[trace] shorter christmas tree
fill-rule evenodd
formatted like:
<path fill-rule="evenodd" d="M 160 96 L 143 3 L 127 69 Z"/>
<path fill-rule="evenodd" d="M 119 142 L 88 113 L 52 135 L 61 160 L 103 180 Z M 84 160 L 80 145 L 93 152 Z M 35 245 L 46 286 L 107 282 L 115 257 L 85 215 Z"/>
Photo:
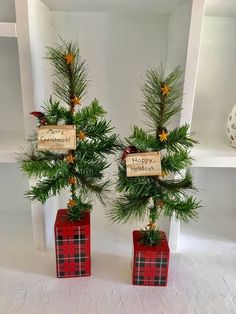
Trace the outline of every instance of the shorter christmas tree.
<path fill-rule="evenodd" d="M 161 214 L 171 217 L 175 213 L 177 218 L 187 222 L 190 219 L 196 219 L 199 202 L 189 192 L 194 190 L 191 173 L 188 169 L 192 165 L 192 160 L 189 154 L 191 149 L 196 142 L 191 136 L 189 132 L 189 125 L 185 124 L 172 130 L 167 130 L 167 126 L 171 119 L 177 115 L 181 110 L 181 105 L 183 86 L 181 78 L 182 74 L 179 67 L 178 67 L 165 78 L 164 71 L 149 70 L 142 90 L 144 95 L 145 101 L 142 109 L 148 120 L 149 132 L 143 129 L 135 126 L 132 131 L 132 135 L 126 139 L 123 147 L 124 151 L 118 167 L 118 174 L 117 191 L 123 194 L 116 200 L 113 208 L 110 214 L 111 219 L 116 222 L 127 222 L 131 220 L 144 220 L 147 215 L 149 222 L 146 228 L 141 230 L 142 236 L 140 242 L 147 246 L 157 245 L 161 240 L 161 234 L 156 225 L 156 223 Z M 126 159 L 129 154 L 142 152 L 159 152 L 161 156 L 161 175 L 151 176 L 127 177 L 127 172 Z"/>
<path fill-rule="evenodd" d="M 37 150 L 37 134 L 35 133 L 30 137 L 28 146 L 20 157 L 21 170 L 30 177 L 38 178 L 38 183 L 25 194 L 32 200 L 37 200 L 44 203 L 52 196 L 56 196 L 63 188 L 69 188 L 71 196 L 67 204 L 69 221 L 74 221 L 79 220 L 83 211 L 89 211 L 92 207 L 91 200 L 91 196 L 96 196 L 100 201 L 104 203 L 104 196 L 108 189 L 110 180 L 103 180 L 104 175 L 104 171 L 109 165 L 105 156 L 114 153 L 118 145 L 117 135 L 112 133 L 112 128 L 109 121 L 105 119 L 106 112 L 95 98 L 88 107 L 83 106 L 83 97 L 85 94 L 88 83 L 87 76 L 87 69 L 85 65 L 85 61 L 81 60 L 78 44 L 71 42 L 66 42 L 62 41 L 62 43 L 48 49 L 47 58 L 51 63 L 54 77 L 53 88 L 54 93 L 59 100 L 54 100 L 50 96 L 50 100 L 45 103 L 42 112 L 31 112 L 38 120 L 39 126 L 46 125 L 74 125 L 76 129 L 76 149 L 67 151 L 41 151 Z M 60 104 L 60 99 L 64 104 Z"/>

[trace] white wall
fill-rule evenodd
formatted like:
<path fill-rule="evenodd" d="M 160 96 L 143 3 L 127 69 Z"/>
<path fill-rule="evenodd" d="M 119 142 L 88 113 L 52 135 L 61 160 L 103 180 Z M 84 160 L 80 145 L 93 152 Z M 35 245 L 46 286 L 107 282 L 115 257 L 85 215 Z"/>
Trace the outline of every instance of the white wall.
<path fill-rule="evenodd" d="M 198 138 L 205 142 L 209 138 L 216 138 L 221 142 L 228 142 L 226 135 L 226 123 L 227 117 L 230 112 L 232 107 L 236 102 L 236 91 L 235 87 L 236 83 L 236 40 L 235 36 L 236 28 L 236 18 L 228 17 L 205 17 L 204 23 L 202 43 L 200 53 L 200 59 L 194 108 L 192 130 L 197 132 Z"/>
<path fill-rule="evenodd" d="M 21 97 L 20 74 L 18 57 L 17 46 L 17 42 L 15 38 L 0 38 L 0 101 L 0 108 L 1 112 L 0 119 L 0 137 L 7 133 L 10 138 L 14 134 L 22 134 L 23 139 L 24 128 L 23 119 L 23 110 Z"/>
<path fill-rule="evenodd" d="M 167 55 L 165 67 L 165 74 L 168 75 L 175 67 L 180 66 L 183 72 L 183 82 L 184 78 L 186 62 L 188 46 L 189 31 L 191 14 L 192 4 L 192 0 L 186 0 L 183 4 L 176 9 L 169 17 L 168 38 Z M 180 115 L 177 115 L 170 123 L 170 128 L 176 127 L 179 125 Z"/>
<path fill-rule="evenodd" d="M 1 196 L 0 211 L 13 212 L 18 212 L 25 211 L 30 209 L 30 200 L 23 198 L 24 193 L 28 190 L 28 180 L 23 175 L 20 171 L 18 164 L 6 163 L 0 163 L 0 188 Z"/>
<path fill-rule="evenodd" d="M 0 22 L 15 22 L 16 18 L 15 13 L 15 9 L 14 0 L 1 0 L 0 18 Z"/>
<path fill-rule="evenodd" d="M 7 154 L 5 159 L 3 152 L 15 150 L 17 144 L 22 144 L 24 137 L 23 109 L 22 100 L 20 78 L 19 56 L 18 53 L 17 39 L 13 38 L 1 37 L 0 40 L 0 148 L 1 152 L 0 173 L 0 197 L 1 201 L 0 206 L 0 212 L 3 216 L 4 212 L 9 213 L 17 212 L 22 213 L 28 211 L 29 213 L 30 202 L 23 197 L 23 195 L 28 188 L 28 181 L 21 173 L 17 164 L 9 163 L 2 163 L 2 160 L 8 160 L 10 154 Z M 16 22 L 15 13 L 14 0 L 1 0 L 0 18 L 0 22 Z"/>
<path fill-rule="evenodd" d="M 236 169 L 224 168 L 194 168 L 193 174 L 194 182 L 197 188 L 199 188 L 198 197 L 201 201 L 202 207 L 199 211 L 199 219 L 195 223 L 193 220 L 187 228 L 194 230 L 194 232 L 198 233 L 202 232 L 200 236 L 204 236 L 211 239 L 220 239 L 223 241 L 235 241 L 236 237 L 235 223 L 236 219 L 236 197 L 235 193 L 236 179 Z"/>
<path fill-rule="evenodd" d="M 168 42 L 167 58 L 166 65 L 166 73 L 171 72 L 176 66 L 180 65 L 184 73 L 186 62 L 188 45 L 189 29 L 191 14 L 192 4 L 192 0 L 186 0 L 183 4 L 176 9 L 170 16 L 169 19 Z"/>

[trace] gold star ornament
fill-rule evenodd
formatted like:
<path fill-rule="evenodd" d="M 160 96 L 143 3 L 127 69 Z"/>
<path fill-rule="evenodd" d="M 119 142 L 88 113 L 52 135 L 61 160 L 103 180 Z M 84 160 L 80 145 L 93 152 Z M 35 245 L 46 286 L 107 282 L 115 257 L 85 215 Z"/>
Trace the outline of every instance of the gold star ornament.
<path fill-rule="evenodd" d="M 64 57 L 65 60 L 68 65 L 73 63 L 74 59 L 75 55 L 74 57 L 74 54 L 70 53 L 67 53 Z"/>
<path fill-rule="evenodd" d="M 75 185 L 76 183 L 76 178 L 74 177 L 72 177 L 68 179 L 68 183 L 72 185 Z"/>
<path fill-rule="evenodd" d="M 66 158 L 66 162 L 69 164 L 73 163 L 71 164 L 73 164 L 75 160 L 75 157 L 74 156 L 70 154 L 70 156 L 69 154 Z"/>
<path fill-rule="evenodd" d="M 163 129 L 159 135 L 159 136 L 161 142 L 167 141 L 168 137 L 168 132 Z"/>
<path fill-rule="evenodd" d="M 75 200 L 71 199 L 70 199 L 67 204 L 68 207 L 73 207 L 77 205 L 75 204 L 77 204 Z"/>
<path fill-rule="evenodd" d="M 169 174 L 165 171 L 163 170 L 162 169 L 160 177 L 161 175 L 162 177 L 163 178 Z"/>
<path fill-rule="evenodd" d="M 73 106 L 80 105 L 81 104 L 80 100 L 81 99 L 75 96 L 72 96 L 70 99 L 70 101 Z"/>
<path fill-rule="evenodd" d="M 79 140 L 84 140 L 86 137 L 86 133 L 82 131 L 81 131 L 77 134 L 77 138 L 79 138 Z"/>
<path fill-rule="evenodd" d="M 164 96 L 168 96 L 170 91 L 170 87 L 169 86 L 165 84 L 165 86 L 164 84 L 161 88 L 162 94 Z"/>
<path fill-rule="evenodd" d="M 157 205 L 162 209 L 164 206 L 164 202 L 162 200 L 158 200 Z"/>
<path fill-rule="evenodd" d="M 152 222 L 148 222 L 150 223 L 146 226 L 148 226 L 150 230 L 154 230 L 156 227 L 155 223 Z"/>

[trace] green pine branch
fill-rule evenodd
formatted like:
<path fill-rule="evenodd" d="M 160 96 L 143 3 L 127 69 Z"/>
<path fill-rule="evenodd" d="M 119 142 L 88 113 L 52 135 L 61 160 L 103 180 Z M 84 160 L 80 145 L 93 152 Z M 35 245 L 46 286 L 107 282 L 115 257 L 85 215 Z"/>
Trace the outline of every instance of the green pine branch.
<path fill-rule="evenodd" d="M 133 221 L 143 220 L 147 212 L 147 206 L 149 202 L 149 198 L 147 197 L 139 198 L 141 197 L 134 197 L 129 195 L 125 195 L 116 199 L 112 209 L 110 213 L 108 214 L 110 218 L 111 219 L 115 222 L 120 222 L 127 223 Z"/>
<path fill-rule="evenodd" d="M 70 120 L 70 112 L 65 108 L 61 107 L 59 101 L 53 101 L 50 97 L 50 100 L 46 102 L 45 103 L 43 107 L 46 122 L 50 125 L 56 125 L 60 122 L 64 122 L 66 125 Z"/>
<path fill-rule="evenodd" d="M 189 155 L 188 151 L 186 150 L 179 150 L 178 152 L 174 153 L 168 153 L 164 156 L 162 157 L 161 162 L 161 167 L 164 172 L 169 173 L 179 173 L 180 171 L 190 167 L 192 164 L 192 159 Z"/>
<path fill-rule="evenodd" d="M 84 197 L 94 198 L 98 199 L 101 203 L 101 204 L 105 206 L 106 204 L 105 199 L 107 199 L 107 195 L 109 191 L 110 181 L 111 180 L 101 181 L 94 178 L 90 178 L 84 177 L 80 175 L 79 178 L 80 191 L 81 195 L 86 196 Z"/>
<path fill-rule="evenodd" d="M 120 164 L 119 166 L 118 177 L 119 175 L 118 180 L 116 188 L 118 192 L 123 193 L 124 193 L 133 197 L 141 197 L 139 198 L 145 197 L 149 197 L 156 193 L 157 188 L 155 179 L 152 179 L 154 178 L 146 176 L 146 177 L 139 176 L 141 177 L 127 177 L 126 172 L 126 168 L 124 164 Z"/>
<path fill-rule="evenodd" d="M 172 151 L 177 152 L 184 149 L 188 149 L 193 147 L 195 143 L 196 145 L 197 143 L 197 141 L 192 138 L 192 134 L 189 133 L 189 127 L 191 127 L 187 124 L 184 124 L 183 126 L 176 128 L 169 132 L 168 136 L 168 140 L 165 143 L 165 147 L 168 151 Z"/>
<path fill-rule="evenodd" d="M 21 151 L 17 153 L 17 157 L 20 164 L 25 163 L 29 161 L 47 161 L 56 162 L 64 159 L 64 154 L 60 152 L 42 151 L 38 151 L 37 148 L 37 140 L 30 137 L 28 140 L 28 145 L 24 147 L 20 147 Z M 22 170 L 24 171 L 23 167 Z"/>
<path fill-rule="evenodd" d="M 47 59 L 49 60 L 53 67 L 53 71 L 54 81 L 52 85 L 54 93 L 60 99 L 66 103 L 70 105 L 70 97 L 75 95 L 81 99 L 84 95 L 88 84 L 87 77 L 87 68 L 84 60 L 81 60 L 79 52 L 79 48 L 77 42 L 70 42 L 62 41 L 61 45 L 59 44 L 54 47 L 48 47 Z M 72 63 L 68 65 L 65 61 L 65 56 L 69 53 L 75 57 Z"/>
<path fill-rule="evenodd" d="M 164 215 L 168 216 L 172 216 L 174 212 L 175 214 L 177 219 L 180 219 L 188 223 L 190 219 L 192 219 L 196 220 L 198 216 L 198 214 L 197 209 L 200 208 L 200 202 L 196 201 L 193 196 L 188 196 L 190 197 L 186 197 L 183 199 L 179 199 L 178 202 L 175 198 L 173 199 L 165 199 Z"/>
<path fill-rule="evenodd" d="M 93 207 L 91 203 L 84 200 L 83 200 L 81 196 L 80 197 L 76 197 L 74 198 L 75 200 L 77 205 L 69 208 L 68 211 L 69 221 L 72 222 L 80 220 L 84 213 L 92 210 L 92 206 Z"/>
<path fill-rule="evenodd" d="M 142 88 L 145 100 L 143 107 L 143 111 L 148 119 L 148 123 L 151 128 L 155 130 L 163 128 L 177 113 L 181 111 L 181 102 L 183 94 L 182 81 L 181 76 L 181 72 L 179 66 L 166 78 L 164 78 L 164 70 L 157 71 L 152 69 L 147 71 L 146 77 L 147 79 Z M 161 88 L 165 85 L 169 86 L 170 92 L 167 96 L 163 97 Z"/>
<path fill-rule="evenodd" d="M 161 232 L 157 229 L 149 229 L 146 227 L 147 228 L 143 229 L 140 230 L 141 234 L 140 241 L 139 243 L 144 245 L 145 246 L 155 246 L 160 244 L 163 238 Z"/>
<path fill-rule="evenodd" d="M 151 134 L 148 134 L 144 129 L 134 126 L 132 134 L 130 137 L 126 138 L 126 141 L 128 145 L 134 146 L 136 147 L 138 151 L 142 152 L 153 151 L 157 150 L 156 151 L 160 150 L 161 146 L 159 141 L 156 140 L 156 137 Z"/>
<path fill-rule="evenodd" d="M 47 199 L 53 196 L 55 196 L 64 188 L 68 185 L 68 178 L 64 176 L 58 175 L 49 178 L 45 178 L 37 183 L 36 185 L 32 187 L 30 191 L 26 192 L 25 196 L 29 198 L 32 200 L 37 200 L 44 204 L 45 202 L 46 204 Z"/>
<path fill-rule="evenodd" d="M 117 140 L 117 134 L 113 134 L 108 137 L 104 137 L 101 139 L 86 140 L 80 141 L 77 144 L 76 155 L 79 159 L 82 155 L 86 154 L 90 154 L 92 156 L 91 154 L 95 154 L 94 156 L 98 155 L 102 156 L 106 154 L 106 155 L 113 154 L 119 145 L 119 143 Z"/>
<path fill-rule="evenodd" d="M 52 160 L 45 159 L 47 160 L 31 160 L 23 161 L 21 164 L 21 170 L 26 173 L 29 177 L 41 178 L 46 177 L 52 177 L 56 176 L 60 174 L 65 176 L 68 177 L 69 175 L 69 171 L 68 164 L 64 161 L 61 160 L 56 162 L 57 163 L 50 161 Z"/>
<path fill-rule="evenodd" d="M 196 189 L 193 186 L 192 180 L 192 176 L 190 172 L 188 170 L 185 175 L 182 179 L 177 179 L 163 180 L 159 180 L 159 184 L 162 189 L 164 189 L 165 193 L 171 194 L 173 196 L 176 192 L 176 196 L 178 193 L 185 194 L 185 190 L 192 190 Z"/>
<path fill-rule="evenodd" d="M 102 140 L 105 139 L 106 141 L 106 135 L 111 132 L 112 128 L 110 124 L 110 121 L 106 121 L 104 118 L 103 120 L 97 121 L 87 127 L 85 126 L 83 130 L 85 131 L 87 136 L 90 138 L 97 138 Z M 80 124 L 78 127 L 79 131 L 81 128 Z"/>
<path fill-rule="evenodd" d="M 75 113 L 73 119 L 74 124 L 82 127 L 82 128 L 87 126 L 88 124 L 92 123 L 92 124 L 97 122 L 98 118 L 104 117 L 106 113 L 104 109 L 99 104 L 98 100 L 96 99 L 94 99 L 89 106 L 83 108 Z"/>
<path fill-rule="evenodd" d="M 94 178 L 98 179 L 102 179 L 104 170 L 108 168 L 110 166 L 104 158 L 91 158 L 91 157 L 88 153 L 87 157 L 90 157 L 88 158 L 87 159 L 85 155 L 84 158 L 83 158 L 79 160 L 75 164 L 75 169 L 79 176 L 85 177 L 90 179 Z"/>

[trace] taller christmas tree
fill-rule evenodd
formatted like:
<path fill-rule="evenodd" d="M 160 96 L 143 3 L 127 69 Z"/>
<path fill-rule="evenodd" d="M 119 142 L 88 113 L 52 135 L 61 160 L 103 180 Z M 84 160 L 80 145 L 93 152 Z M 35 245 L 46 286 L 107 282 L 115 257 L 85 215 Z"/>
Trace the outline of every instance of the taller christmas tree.
<path fill-rule="evenodd" d="M 74 125 L 76 129 L 76 146 L 74 150 L 64 151 L 56 151 L 52 150 L 40 151 L 37 148 L 37 136 L 35 133 L 29 140 L 30 144 L 20 158 L 21 168 L 29 177 L 34 177 L 38 179 L 38 183 L 34 186 L 26 194 L 30 199 L 39 201 L 45 203 L 48 198 L 55 195 L 65 188 L 69 187 L 71 196 L 67 204 L 69 221 L 78 221 L 81 217 L 81 213 L 92 209 L 91 196 L 94 195 L 104 203 L 103 197 L 107 190 L 110 180 L 103 180 L 104 175 L 104 171 L 108 166 L 106 155 L 113 153 L 118 144 L 117 135 L 111 133 L 112 129 L 109 122 L 105 118 L 106 113 L 95 98 L 89 106 L 84 107 L 82 99 L 85 94 L 88 83 L 85 61 L 81 60 L 78 44 L 71 42 L 63 42 L 55 47 L 48 48 L 47 58 L 52 65 L 54 78 L 53 89 L 55 95 L 64 103 L 61 105 L 59 100 L 50 100 L 46 102 L 42 112 L 31 112 L 38 119 L 39 127 L 43 125 Z"/>
<path fill-rule="evenodd" d="M 167 129 L 168 122 L 181 111 L 182 90 L 181 72 L 179 66 L 165 78 L 163 70 L 158 71 L 154 70 L 147 71 L 147 77 L 143 89 L 145 101 L 143 105 L 143 111 L 148 119 L 149 132 L 143 129 L 135 126 L 131 136 L 126 139 L 123 155 L 119 163 L 117 190 L 124 195 L 118 198 L 110 215 L 113 221 L 122 222 L 127 222 L 133 219 L 142 220 L 148 215 L 149 222 L 146 228 L 142 232 L 141 243 L 148 246 L 152 246 L 161 242 L 161 234 L 155 224 L 162 213 L 166 216 L 172 216 L 174 212 L 177 218 L 187 221 L 197 216 L 196 209 L 200 206 L 197 200 L 187 192 L 193 190 L 191 173 L 188 169 L 191 165 L 192 161 L 189 150 L 196 142 L 189 133 L 189 125 L 186 124 L 169 131 Z M 134 176 L 128 177 L 126 160 L 130 153 L 155 152 L 160 153 L 161 165 L 162 172 L 158 175 Z"/>

